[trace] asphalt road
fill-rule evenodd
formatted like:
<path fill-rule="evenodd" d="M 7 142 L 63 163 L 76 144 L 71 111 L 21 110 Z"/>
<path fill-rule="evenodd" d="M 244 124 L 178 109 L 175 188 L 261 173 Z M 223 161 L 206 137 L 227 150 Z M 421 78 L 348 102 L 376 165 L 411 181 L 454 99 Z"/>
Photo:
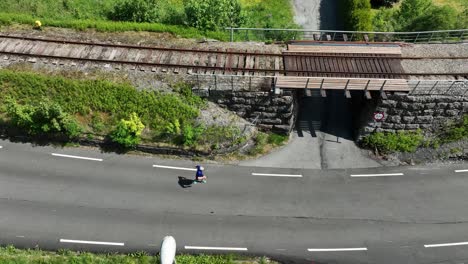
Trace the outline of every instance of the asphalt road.
<path fill-rule="evenodd" d="M 207 184 L 190 185 L 190 180 L 182 180 L 178 177 L 192 178 L 194 173 L 182 168 L 193 168 L 193 163 L 181 160 L 161 160 L 153 157 L 123 156 L 91 150 L 43 147 L 0 141 L 0 240 L 0 244 L 13 244 L 20 247 L 38 246 L 45 249 L 71 248 L 98 251 L 126 251 L 145 250 L 157 253 L 162 238 L 167 235 L 175 236 L 179 252 L 207 253 L 212 252 L 270 255 L 290 263 L 355 263 L 412 263 L 462 263 L 468 260 L 468 176 L 468 164 L 436 167 L 406 167 L 339 170 L 311 170 L 223 166 L 206 164 Z M 165 168 L 160 166 L 173 166 L 178 168 Z"/>

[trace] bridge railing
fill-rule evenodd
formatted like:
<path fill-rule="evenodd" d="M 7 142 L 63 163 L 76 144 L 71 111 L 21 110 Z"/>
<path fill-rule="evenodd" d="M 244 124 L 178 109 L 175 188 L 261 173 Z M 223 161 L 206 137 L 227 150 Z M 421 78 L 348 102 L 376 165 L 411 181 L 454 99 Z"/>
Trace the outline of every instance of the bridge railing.
<path fill-rule="evenodd" d="M 193 89 L 195 93 L 201 96 L 216 96 L 217 92 L 222 93 L 226 91 L 237 92 L 260 92 L 258 91 L 268 92 L 273 89 L 281 76 L 266 76 L 244 75 L 225 75 L 193 74 L 187 76 L 185 80 L 193 85 Z M 407 80 L 410 95 L 435 95 L 458 96 L 468 96 L 468 80 Z M 333 88 L 346 90 L 346 82 L 341 82 Z M 308 84 L 317 81 L 317 77 L 310 77 L 311 81 L 307 82 L 307 77 L 299 77 L 305 79 Z M 360 78 L 365 84 L 368 80 L 373 82 L 377 79 L 372 79 Z M 323 80 L 331 79 L 324 76 Z M 282 89 L 288 89 L 284 87 Z"/>
<path fill-rule="evenodd" d="M 382 42 L 396 42 L 419 43 L 455 43 L 468 41 L 468 29 L 433 31 L 407 32 L 382 32 L 360 31 L 319 30 L 297 29 L 244 28 L 226 28 L 230 35 L 230 41 L 279 41 L 302 40 L 333 41 L 359 41 Z"/>

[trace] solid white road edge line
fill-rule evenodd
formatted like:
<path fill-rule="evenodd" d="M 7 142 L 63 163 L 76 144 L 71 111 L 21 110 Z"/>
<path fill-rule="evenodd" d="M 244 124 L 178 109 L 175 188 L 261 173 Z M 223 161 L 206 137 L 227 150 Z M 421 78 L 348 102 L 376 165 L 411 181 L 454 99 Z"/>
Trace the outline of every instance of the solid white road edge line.
<path fill-rule="evenodd" d="M 367 251 L 368 249 L 364 247 L 362 248 L 312 248 L 306 249 L 310 252 L 329 252 L 346 251 Z"/>
<path fill-rule="evenodd" d="M 455 173 L 466 172 L 468 172 L 468 169 L 463 169 L 465 170 L 455 170 Z M 0 146 L 0 148 L 1 148 L 1 147 Z"/>
<path fill-rule="evenodd" d="M 153 165 L 154 168 L 162 168 L 169 169 L 182 170 L 193 171 L 197 171 L 197 169 L 193 168 L 176 167 L 171 166 L 157 165 Z"/>
<path fill-rule="evenodd" d="M 376 177 L 393 176 L 404 176 L 404 174 L 402 173 L 389 173 L 387 174 L 352 174 L 349 176 L 354 177 Z"/>
<path fill-rule="evenodd" d="M 227 247 L 205 247 L 189 246 L 185 246 L 185 249 L 189 249 L 204 250 L 217 250 L 234 251 L 245 251 L 249 250 L 247 248 L 243 248 Z"/>
<path fill-rule="evenodd" d="M 459 242 L 457 243 L 452 243 L 436 244 L 432 244 L 424 245 L 425 248 L 440 247 L 456 246 L 467 245 L 468 245 L 468 242 Z"/>
<path fill-rule="evenodd" d="M 299 177 L 297 178 L 303 177 L 302 175 L 298 175 L 282 174 L 274 174 L 258 173 L 252 173 L 253 176 L 264 176 L 281 177 Z"/>
<path fill-rule="evenodd" d="M 60 242 L 63 243 L 70 243 L 85 244 L 102 245 L 107 245 L 120 246 L 124 246 L 124 243 L 115 242 L 111 242 L 93 241 L 73 240 L 65 239 L 64 239 L 60 239 Z"/>
<path fill-rule="evenodd" d="M 103 161 L 103 159 L 93 158 L 78 156 L 68 155 L 55 153 L 51 153 L 52 156 L 56 156 L 61 157 L 70 158 L 86 160 L 97 161 Z"/>

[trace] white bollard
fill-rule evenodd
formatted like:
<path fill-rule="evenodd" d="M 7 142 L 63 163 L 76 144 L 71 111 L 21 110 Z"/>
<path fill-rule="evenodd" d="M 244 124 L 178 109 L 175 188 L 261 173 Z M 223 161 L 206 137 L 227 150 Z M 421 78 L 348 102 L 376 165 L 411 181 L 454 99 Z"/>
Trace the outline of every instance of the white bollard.
<path fill-rule="evenodd" d="M 165 236 L 163 240 L 161 245 L 160 254 L 161 260 L 161 264 L 171 264 L 175 263 L 176 246 L 176 242 L 174 238 L 171 236 Z"/>

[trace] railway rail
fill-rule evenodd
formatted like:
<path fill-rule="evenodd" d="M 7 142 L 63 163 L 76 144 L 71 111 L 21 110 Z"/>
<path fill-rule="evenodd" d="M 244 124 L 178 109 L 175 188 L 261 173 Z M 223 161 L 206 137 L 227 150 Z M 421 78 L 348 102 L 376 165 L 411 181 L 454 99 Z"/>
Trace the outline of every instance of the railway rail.
<path fill-rule="evenodd" d="M 468 57 L 407 57 L 391 55 L 343 54 L 269 53 L 254 51 L 223 49 L 194 49 L 114 44 L 17 36 L 0 34 L 0 53 L 5 61 L 17 56 L 24 57 L 29 61 L 34 62 L 40 59 L 45 63 L 62 64 L 61 61 L 70 61 L 112 64 L 115 69 L 119 69 L 126 65 L 134 69 L 138 68 L 143 71 L 184 73 L 191 74 L 227 74 L 260 76 L 279 75 L 328 76 L 351 76 L 400 78 L 404 76 L 453 76 L 467 78 L 468 72 L 443 73 L 437 72 L 417 73 L 399 72 L 377 72 L 379 68 L 384 68 L 386 62 L 394 60 L 468 60 Z M 306 63 L 322 61 L 321 63 L 331 63 L 334 67 L 325 66 L 312 69 L 285 69 L 283 63 L 288 60 L 293 60 Z M 343 67 L 338 65 L 349 65 L 351 59 L 364 67 Z M 375 68 L 364 65 L 377 65 Z M 382 65 L 376 64 L 377 60 Z"/>

